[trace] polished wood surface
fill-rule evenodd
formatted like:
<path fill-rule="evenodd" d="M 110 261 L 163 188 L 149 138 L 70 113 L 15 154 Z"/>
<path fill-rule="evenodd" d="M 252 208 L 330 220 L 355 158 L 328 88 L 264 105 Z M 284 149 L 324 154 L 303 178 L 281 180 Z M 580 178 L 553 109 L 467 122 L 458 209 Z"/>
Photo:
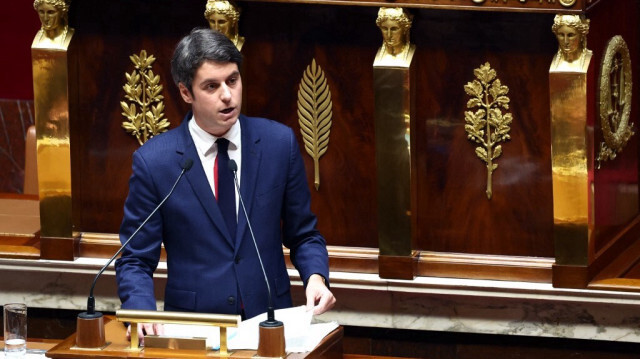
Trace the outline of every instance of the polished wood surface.
<path fill-rule="evenodd" d="M 27 346 L 28 354 L 34 353 L 35 354 L 41 354 L 59 344 L 61 340 L 45 339 L 39 339 L 29 338 L 27 342 Z M 0 347 L 4 348 L 4 341 L 0 335 Z"/>
<path fill-rule="evenodd" d="M 34 123 L 34 109 L 32 100 L 20 100 L 0 99 L 0 130 L 3 134 L 0 138 L 0 149 L 3 154 L 0 158 L 0 168 L 2 168 L 2 175 L 0 175 L 0 192 L 13 193 L 23 193 L 25 161 L 25 141 L 27 133 L 27 129 Z M 13 75 L 10 71 L 5 71 L 7 77 Z"/>
<path fill-rule="evenodd" d="M 27 195 L 11 193 L 0 193 L 0 257 L 11 258 L 34 259 L 40 258 L 40 244 L 39 232 L 40 228 L 39 205 L 38 197 L 35 195 Z"/>
<path fill-rule="evenodd" d="M 417 250 L 509 255 L 553 256 L 551 229 L 551 200 L 548 111 L 546 72 L 557 45 L 550 34 L 551 15 L 510 13 L 416 10 L 413 32 L 416 46 L 418 104 L 412 134 L 412 146 L 417 146 L 414 161 L 417 206 L 415 235 Z M 375 23 L 377 8 L 252 2 L 243 3 L 241 31 L 247 39 L 242 51 L 246 58 L 244 66 L 245 113 L 273 118 L 290 126 L 299 134 L 296 113 L 297 86 L 307 65 L 315 58 L 325 72 L 332 93 L 334 118 L 329 149 L 320 161 L 321 183 L 319 191 L 311 188 L 313 208 L 319 218 L 319 227 L 329 244 L 377 248 L 372 77 L 372 63 L 381 39 Z M 130 172 L 131 154 L 137 147 L 136 141 L 122 130 L 119 102 L 124 95 L 116 75 L 131 71 L 129 56 L 143 49 L 157 57 L 155 72 L 163 79 L 167 117 L 177 126 L 187 109 L 171 82 L 168 61 L 176 40 L 194 26 L 204 24 L 199 7 L 186 3 L 179 13 L 166 3 L 153 5 L 154 18 L 171 18 L 176 27 L 158 28 L 143 15 L 151 10 L 151 5 L 143 2 L 112 3 L 100 12 L 94 12 L 93 0 L 77 4 L 75 17 L 79 57 L 110 60 L 80 63 L 80 78 L 87 80 L 80 98 L 80 113 L 84 114 L 72 135 L 75 148 L 73 200 L 78 220 L 77 227 L 84 231 L 114 233 L 118 230 Z M 463 117 L 466 101 L 463 86 L 473 78 L 473 69 L 487 61 L 491 62 L 505 84 L 510 86 L 514 118 L 512 141 L 506 144 L 495 179 L 495 197 L 489 202 L 484 196 L 485 169 L 474 153 L 474 146 L 465 138 Z M 312 159 L 304 154 L 309 179 L 312 183 Z M 127 14 L 111 13 L 121 7 L 128 8 Z M 278 18 L 277 22 L 263 22 L 264 18 Z M 112 18 L 119 18 L 119 26 L 113 27 Z M 516 31 L 519 36 L 501 36 Z M 536 93 L 536 103 L 528 100 Z M 540 34 L 549 34 L 550 40 Z"/>
<path fill-rule="evenodd" d="M 591 199 L 594 210 L 590 213 L 591 233 L 588 245 L 589 264 L 585 266 L 554 266 L 553 282 L 554 286 L 582 288 L 630 290 L 633 275 L 638 247 L 637 243 L 640 231 L 640 214 L 638 204 L 640 200 L 638 165 L 640 157 L 637 134 L 630 139 L 623 151 L 617 154 L 615 160 L 603 162 L 600 169 L 592 171 Z M 599 2 L 587 15 L 591 22 L 587 47 L 593 51 L 593 58 L 589 73 L 587 86 L 589 115 L 587 119 L 588 135 L 593 137 L 591 160 L 596 157 L 603 138 L 599 112 L 599 88 L 601 63 L 608 42 L 615 35 L 621 35 L 625 41 L 631 54 L 637 54 L 640 49 L 640 30 L 633 20 L 640 18 L 640 3 L 619 1 Z M 639 109 L 637 99 L 631 102 L 631 118 Z M 640 85 L 636 80 L 632 87 L 632 93 L 636 94 L 640 93 Z"/>
<path fill-rule="evenodd" d="M 425 0 L 395 0 L 392 6 L 437 9 L 475 10 L 486 11 L 514 11 L 518 12 L 522 11 L 546 13 L 557 12 L 575 13 L 587 9 L 604 0 L 578 0 L 570 7 L 563 6 L 558 2 L 549 0 L 536 2 L 523 0 L 511 2 L 504 1 L 452 0 L 445 2 L 436 2 Z M 360 6 L 388 6 L 389 2 L 382 0 L 261 0 L 268 2 L 318 4 Z"/>
<path fill-rule="evenodd" d="M 443 6 L 408 0 L 414 15 L 412 41 L 418 47 L 415 57 L 416 109 L 411 124 L 413 194 L 415 206 L 412 210 L 413 248 L 421 254 L 414 273 L 422 275 L 549 281 L 554 248 L 550 163 L 548 69 L 558 44 L 550 29 L 559 2 L 515 2 L 508 12 L 500 11 L 504 2 L 489 1 L 466 9 L 457 6 L 471 1 L 452 1 Z M 331 269 L 371 273 L 379 272 L 376 208 L 375 147 L 372 64 L 382 39 L 375 23 L 379 1 L 308 1 L 239 1 L 243 11 L 239 31 L 245 37 L 243 75 L 245 98 L 243 113 L 275 119 L 292 127 L 300 140 L 296 111 L 297 89 L 304 70 L 314 58 L 325 73 L 333 98 L 333 124 L 328 152 L 320 160 L 321 184 L 318 191 L 311 184 L 312 210 L 318 215 L 320 228 L 332 250 Z M 76 30 L 73 43 L 77 51 L 79 79 L 78 115 L 71 125 L 74 228 L 81 237 L 56 245 L 55 237 L 44 246 L 59 258 L 74 258 L 78 255 L 106 257 L 113 253 L 118 242 L 112 238 L 118 232 L 131 169 L 131 156 L 139 144 L 123 130 L 120 103 L 124 98 L 124 73 L 134 70 L 129 56 L 145 50 L 157 58 L 153 72 L 161 76 L 167 118 L 177 127 L 188 110 L 172 83 L 168 61 L 177 40 L 195 26 L 206 26 L 201 3 L 164 1 L 114 0 L 108 3 L 86 0 L 71 6 L 70 23 Z M 514 117 L 510 141 L 505 143 L 494 177 L 494 197 L 487 201 L 484 192 L 486 172 L 463 128 L 467 97 L 462 87 L 474 79 L 473 70 L 488 61 L 504 85 L 509 86 L 510 110 Z M 620 0 L 584 2 L 575 3 L 592 20 L 588 46 L 594 53 L 594 65 L 601 59 L 605 43 L 614 34 L 624 34 L 633 56 L 639 51 L 638 2 Z M 593 245 L 597 268 L 583 268 L 589 276 L 625 250 L 614 243 L 631 219 L 604 215 L 597 208 L 596 219 L 612 220 L 596 230 Z M 628 190 L 637 195 L 633 172 L 623 171 L 637 161 L 638 143 L 635 135 L 617 162 L 594 176 L 595 186 L 608 186 L 630 176 Z M 630 204 L 624 198 L 614 203 L 599 195 L 594 199 L 605 208 L 619 209 Z M 309 183 L 313 183 L 313 162 L 301 147 Z M 105 233 L 107 241 L 83 238 L 86 232 Z M 157 18 L 167 19 L 169 26 L 157 26 Z M 589 119 L 595 127 L 597 142 L 599 130 L 595 119 Z M 639 111 L 634 100 L 631 116 Z M 595 86 L 596 70 L 589 81 Z M 597 106 L 593 95 L 589 107 Z M 536 259 L 519 263 L 518 258 Z"/>
<path fill-rule="evenodd" d="M 126 339 L 126 327 L 112 316 L 105 316 L 105 334 L 107 345 L 103 350 L 87 350 L 75 348 L 75 334 L 61 342 L 46 353 L 49 358 L 89 358 L 93 357 L 102 358 L 187 358 L 220 357 L 219 352 L 195 350 L 171 350 L 152 348 L 146 348 L 136 352 L 128 350 L 130 344 Z M 320 344 L 312 351 L 307 353 L 291 353 L 285 357 L 290 359 L 313 358 L 342 358 L 342 348 L 343 328 L 339 327 L 322 340 Z M 252 358 L 257 352 L 253 350 L 239 350 L 231 352 L 230 358 Z"/>
<path fill-rule="evenodd" d="M 604 162 L 599 170 L 594 171 L 594 194 L 595 208 L 594 219 L 596 233 L 592 250 L 594 259 L 602 254 L 612 243 L 617 235 L 639 214 L 638 207 L 638 165 L 640 157 L 637 130 L 636 135 L 632 136 L 622 152 L 618 153 L 615 160 Z M 607 44 L 614 35 L 621 35 L 625 41 L 631 54 L 637 54 L 640 50 L 640 29 L 637 25 L 637 20 L 640 16 L 639 3 L 627 3 L 623 6 L 624 2 L 605 2 L 600 3 L 596 10 L 590 13 L 591 25 L 588 45 L 593 52 L 593 57 L 596 61 L 590 80 L 593 89 L 587 89 L 594 94 L 590 97 L 594 111 L 594 118 L 588 121 L 594 125 L 594 151 L 598 150 L 603 139 L 598 106 L 599 94 L 600 62 L 596 59 L 603 59 Z M 631 105 L 631 115 L 628 123 L 634 122 L 637 127 L 637 121 L 631 119 L 640 111 L 639 102 L 636 97 L 640 94 L 640 85 L 639 81 L 633 81 L 632 92 L 634 96 Z M 632 68 L 637 62 L 632 55 Z M 632 72 L 637 73 L 637 65 Z"/>

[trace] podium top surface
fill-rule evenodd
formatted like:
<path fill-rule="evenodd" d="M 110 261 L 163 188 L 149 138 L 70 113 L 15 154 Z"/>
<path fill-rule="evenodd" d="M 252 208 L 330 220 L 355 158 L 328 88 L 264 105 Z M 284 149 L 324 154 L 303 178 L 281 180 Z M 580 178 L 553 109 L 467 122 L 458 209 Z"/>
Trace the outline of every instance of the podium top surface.
<path fill-rule="evenodd" d="M 48 351 L 45 355 L 50 358 L 149 358 L 153 359 L 168 358 L 198 358 L 209 357 L 214 358 L 223 357 L 218 351 L 206 350 L 178 350 L 151 348 L 145 348 L 139 351 L 129 351 L 129 343 L 126 338 L 126 329 L 122 323 L 118 321 L 112 316 L 105 316 L 105 336 L 107 344 L 104 348 L 99 350 L 75 349 L 75 333 Z M 313 351 L 305 353 L 290 353 L 285 357 L 291 359 L 312 358 L 342 358 L 342 339 L 344 334 L 342 326 L 338 328 L 324 338 L 321 342 Z M 256 350 L 237 350 L 230 352 L 229 358 L 251 358 L 256 354 Z"/>

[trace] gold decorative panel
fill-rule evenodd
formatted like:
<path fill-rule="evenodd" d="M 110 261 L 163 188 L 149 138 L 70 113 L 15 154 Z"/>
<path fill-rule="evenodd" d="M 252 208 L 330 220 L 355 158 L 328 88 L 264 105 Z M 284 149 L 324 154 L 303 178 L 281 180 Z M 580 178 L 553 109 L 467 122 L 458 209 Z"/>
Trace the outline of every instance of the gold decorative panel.
<path fill-rule="evenodd" d="M 306 152 L 314 159 L 314 184 L 317 191 L 320 184 L 319 161 L 320 157 L 325 154 L 328 148 L 330 131 L 332 123 L 332 106 L 331 93 L 323 71 L 316 63 L 315 58 L 307 68 L 299 85 L 298 98 L 298 117 Z"/>
<path fill-rule="evenodd" d="M 473 71 L 477 79 L 464 85 L 465 92 L 472 97 L 467 103 L 468 109 L 477 109 L 474 111 L 465 111 L 465 117 L 467 138 L 476 143 L 480 144 L 475 150 L 476 155 L 487 164 L 487 181 L 486 194 L 489 200 L 492 196 L 492 173 L 497 169 L 498 164 L 494 162 L 502 153 L 502 148 L 499 143 L 510 139 L 510 126 L 513 116 L 509 113 L 503 113 L 503 109 L 508 111 L 510 99 L 506 96 L 509 90 L 507 86 L 502 85 L 501 81 L 496 76 L 496 72 L 488 62 Z"/>
<path fill-rule="evenodd" d="M 604 141 L 601 145 L 597 158 L 598 169 L 603 161 L 616 159 L 616 154 L 623 150 L 629 139 L 634 134 L 633 123 L 629 123 L 631 109 L 632 87 L 632 74 L 629 50 L 625 41 L 621 36 L 614 36 L 608 43 L 601 66 L 600 75 L 599 112 Z"/>
<path fill-rule="evenodd" d="M 127 81 L 123 88 L 125 92 L 125 97 L 129 102 L 121 101 L 122 115 L 127 119 L 122 123 L 122 127 L 129 133 L 137 139 L 140 145 L 144 144 L 146 141 L 155 135 L 167 131 L 170 125 L 169 121 L 164 116 L 164 105 L 162 92 L 163 88 L 160 84 L 160 76 L 153 73 L 152 65 L 155 60 L 153 55 L 147 56 L 146 50 L 142 50 L 139 55 L 133 55 L 129 57 L 135 66 L 135 70 L 131 73 L 124 73 Z"/>

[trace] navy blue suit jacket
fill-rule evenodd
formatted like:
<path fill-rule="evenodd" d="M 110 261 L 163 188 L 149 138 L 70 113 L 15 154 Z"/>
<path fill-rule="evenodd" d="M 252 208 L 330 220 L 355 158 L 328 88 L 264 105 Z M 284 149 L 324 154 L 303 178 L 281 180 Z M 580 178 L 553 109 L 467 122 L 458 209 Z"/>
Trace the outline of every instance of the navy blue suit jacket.
<path fill-rule="evenodd" d="M 156 306 L 152 276 L 158 264 L 162 242 L 167 252 L 168 277 L 165 293 L 165 310 L 238 314 L 243 307 L 248 318 L 266 311 L 268 301 L 266 285 L 244 214 L 239 211 L 236 240 L 232 241 L 201 164 L 188 128 L 189 114 L 179 127 L 151 139 L 133 154 L 133 166 L 120 234 L 123 243 L 170 190 L 187 158 L 194 162 L 193 167 L 187 171 L 172 195 L 129 244 L 116 264 L 118 290 L 123 308 L 155 310 Z M 305 282 L 311 274 L 318 273 L 328 280 L 328 258 L 325 241 L 316 228 L 316 218 L 310 210 L 310 194 L 300 150 L 292 130 L 278 122 L 240 115 L 242 141 L 242 173 L 240 187 L 270 284 L 275 308 L 291 307 L 290 283 L 282 250 L 283 244 L 290 249 L 291 259 Z"/>

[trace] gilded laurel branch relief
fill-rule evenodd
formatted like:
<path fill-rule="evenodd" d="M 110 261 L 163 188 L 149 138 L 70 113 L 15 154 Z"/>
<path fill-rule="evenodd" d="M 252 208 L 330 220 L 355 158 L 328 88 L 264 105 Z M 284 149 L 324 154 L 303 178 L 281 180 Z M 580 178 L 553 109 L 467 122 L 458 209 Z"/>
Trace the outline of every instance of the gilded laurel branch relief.
<path fill-rule="evenodd" d="M 510 126 L 513 120 L 511 113 L 503 113 L 503 109 L 508 111 L 510 100 L 507 96 L 509 90 L 507 86 L 502 85 L 501 81 L 497 77 L 496 72 L 488 62 L 473 71 L 477 78 L 463 87 L 465 91 L 471 98 L 467 103 L 467 108 L 477 110 L 465 112 L 465 128 L 468 139 L 480 145 L 475 150 L 476 155 L 486 163 L 487 175 L 486 195 L 488 199 L 492 199 L 492 173 L 497 169 L 498 165 L 495 161 L 502 153 L 502 147 L 499 143 L 510 139 Z"/>
<path fill-rule="evenodd" d="M 328 148 L 331 125 L 332 125 L 332 106 L 331 93 L 323 71 L 316 63 L 314 58 L 311 64 L 306 68 L 299 86 L 298 97 L 298 117 L 305 150 L 314 159 L 314 187 L 319 190 L 320 182 L 319 161 L 321 156 L 325 154 Z"/>
<path fill-rule="evenodd" d="M 617 154 L 623 150 L 631 136 L 635 134 L 633 128 L 634 124 L 629 122 L 631 109 L 632 87 L 632 75 L 630 54 L 626 43 L 622 37 L 618 35 L 610 39 L 607 45 L 600 69 L 599 113 L 604 140 L 601 145 L 596 159 L 598 169 L 603 161 L 615 159 Z"/>
<path fill-rule="evenodd" d="M 131 55 L 130 58 L 136 69 L 131 73 L 124 73 L 127 81 L 123 88 L 125 92 L 125 97 L 129 102 L 121 101 L 122 114 L 126 119 L 122 124 L 123 128 L 138 140 L 140 145 L 144 144 L 150 138 L 160 133 L 167 131 L 170 125 L 169 121 L 164 116 L 164 105 L 162 92 L 163 87 L 160 83 L 160 76 L 153 73 L 152 65 L 156 59 L 153 55 L 147 56 L 146 50 L 142 50 L 139 55 Z"/>

